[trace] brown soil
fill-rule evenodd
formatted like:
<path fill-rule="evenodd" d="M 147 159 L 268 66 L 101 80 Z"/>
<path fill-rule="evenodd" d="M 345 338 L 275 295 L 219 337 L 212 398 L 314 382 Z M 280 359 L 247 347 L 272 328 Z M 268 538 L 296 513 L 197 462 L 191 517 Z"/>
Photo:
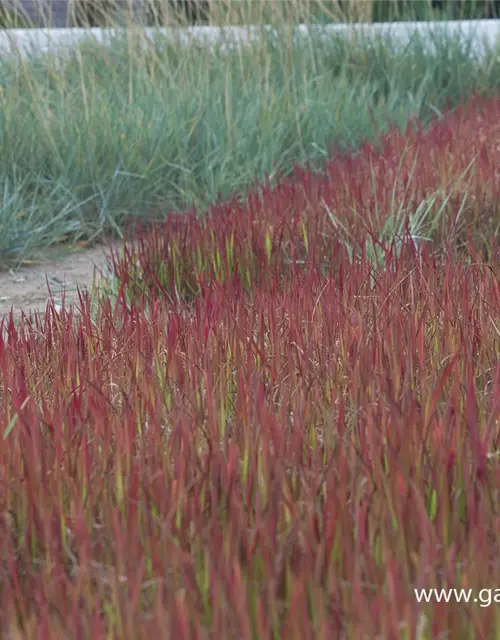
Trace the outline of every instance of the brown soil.
<path fill-rule="evenodd" d="M 45 252 L 43 259 L 38 262 L 32 262 L 18 269 L 0 272 L 0 320 L 13 309 L 16 317 L 20 317 L 20 312 L 24 311 L 27 315 L 33 311 L 45 312 L 50 295 L 49 288 L 55 300 L 61 300 L 64 291 L 66 304 L 79 301 L 77 288 L 91 290 L 95 275 L 96 284 L 106 272 L 107 258 L 110 254 L 110 243 L 105 243 L 87 247 L 61 247 Z"/>

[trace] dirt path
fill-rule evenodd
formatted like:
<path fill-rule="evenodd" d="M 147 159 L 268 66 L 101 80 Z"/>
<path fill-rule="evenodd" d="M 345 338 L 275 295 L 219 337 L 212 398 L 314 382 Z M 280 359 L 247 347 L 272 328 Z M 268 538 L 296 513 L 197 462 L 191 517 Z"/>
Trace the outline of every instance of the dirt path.
<path fill-rule="evenodd" d="M 110 254 L 109 244 L 99 244 L 89 248 L 58 248 L 46 253 L 43 261 L 13 270 L 0 272 L 0 319 L 13 308 L 15 315 L 19 317 L 21 310 L 28 314 L 31 310 L 45 312 L 47 303 L 50 296 L 47 281 L 55 299 L 60 299 L 64 290 L 67 302 L 78 301 L 77 287 L 90 289 L 95 275 L 97 282 L 105 272 L 107 264 L 107 258 Z"/>

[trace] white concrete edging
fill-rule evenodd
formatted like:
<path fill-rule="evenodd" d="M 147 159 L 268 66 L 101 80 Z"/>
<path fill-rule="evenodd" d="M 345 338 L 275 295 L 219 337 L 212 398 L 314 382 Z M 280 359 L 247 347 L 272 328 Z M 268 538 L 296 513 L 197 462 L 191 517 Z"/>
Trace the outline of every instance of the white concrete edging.
<path fill-rule="evenodd" d="M 110 43 L 117 37 L 127 32 L 148 38 L 160 33 L 168 38 L 179 41 L 185 45 L 196 43 L 208 45 L 218 43 L 224 48 L 238 43 L 243 44 L 257 39 L 263 30 L 276 33 L 274 29 L 268 25 L 263 27 L 258 26 L 226 27 L 200 26 L 183 28 L 150 28 L 114 29 L 30 29 L 4 30 L 0 32 L 0 55 L 18 53 L 22 55 L 52 51 L 56 52 L 74 45 L 79 42 L 93 40 L 99 43 Z M 500 20 L 479 20 L 475 21 L 420 22 L 342 25 L 301 25 L 295 28 L 295 37 L 306 37 L 310 34 L 319 34 L 326 39 L 334 33 L 342 33 L 355 39 L 378 37 L 391 37 L 391 42 L 405 45 L 415 36 L 422 36 L 422 42 L 432 44 L 436 36 L 449 37 L 458 34 L 465 40 L 471 43 L 474 52 L 480 55 L 485 51 L 485 47 L 493 47 L 500 39 Z"/>

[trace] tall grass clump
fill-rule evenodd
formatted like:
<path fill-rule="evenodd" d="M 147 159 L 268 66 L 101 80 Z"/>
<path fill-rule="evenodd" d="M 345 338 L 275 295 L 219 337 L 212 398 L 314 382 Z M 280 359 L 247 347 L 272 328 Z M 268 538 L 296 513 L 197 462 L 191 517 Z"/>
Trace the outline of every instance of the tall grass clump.
<path fill-rule="evenodd" d="M 264 36 L 252 46 L 232 49 L 179 46 L 158 36 L 146 41 L 138 31 L 130 30 L 107 47 L 88 42 L 65 56 L 4 57 L 0 61 L 0 263 L 5 266 L 32 257 L 51 244 L 71 240 L 92 239 L 104 233 L 120 234 L 127 220 L 165 218 L 169 211 L 193 206 L 200 210 L 235 193 L 244 196 L 254 181 L 289 173 L 293 164 L 310 162 L 318 168 L 333 148 L 348 150 L 386 130 L 389 121 L 403 128 L 411 116 L 424 122 L 473 93 L 488 95 L 496 92 L 500 81 L 500 58 L 491 50 L 481 62 L 473 57 L 469 43 L 448 37 L 430 48 L 417 38 L 402 51 L 391 41 L 358 41 L 355 46 L 346 37 L 314 38 L 293 44 L 286 28 L 278 39 Z"/>
<path fill-rule="evenodd" d="M 172 26 L 191 24 L 208 24 L 222 26 L 261 24 L 305 23 L 310 24 L 335 23 L 409 21 L 463 20 L 493 18 L 499 15 L 499 0 L 132 0 L 58 0 L 59 7 L 50 0 L 4 0 L 0 15 L 0 27 L 5 28 L 55 27 L 96 27 L 149 26 L 153 25 Z"/>

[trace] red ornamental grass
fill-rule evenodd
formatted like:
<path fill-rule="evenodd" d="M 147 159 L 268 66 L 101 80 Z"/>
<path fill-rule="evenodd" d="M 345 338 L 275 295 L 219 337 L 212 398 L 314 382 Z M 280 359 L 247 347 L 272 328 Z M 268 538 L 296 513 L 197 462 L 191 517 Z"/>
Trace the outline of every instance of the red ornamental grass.
<path fill-rule="evenodd" d="M 358 228 L 353 206 L 369 203 L 362 172 L 372 176 L 380 160 L 378 210 L 388 212 L 390 153 L 412 144 L 426 147 L 436 169 L 447 158 L 450 174 L 462 176 L 471 161 L 464 141 L 477 112 L 465 107 L 427 131 L 392 132 L 378 150 L 367 148 L 355 158 L 336 158 L 322 177 L 299 169 L 293 180 L 252 192 L 246 205 L 234 201 L 213 209 L 206 221 L 176 218 L 139 239 L 139 247 L 114 260 L 120 288 L 116 303 L 101 301 L 95 315 L 82 294 L 80 316 L 50 307 L 45 317 L 25 318 L 18 329 L 11 320 L 0 333 L 0 509 L 0 627 L 13 637 L 234 638 L 328 638 L 491 637 L 497 626 L 495 607 L 461 602 L 418 604 L 414 589 L 440 587 L 486 589 L 500 583 L 498 551 L 500 293 L 494 267 L 499 254 L 493 243 L 488 255 L 471 240 L 456 254 L 451 243 L 439 255 L 426 243 L 418 256 L 414 244 L 378 241 L 384 216 L 372 214 L 373 226 Z M 484 157 L 477 165 L 491 191 L 468 177 L 478 204 L 462 210 L 471 230 L 494 188 Z M 421 197 L 443 184 L 442 177 L 415 164 L 408 175 Z M 485 128 L 493 132 L 496 101 L 482 104 Z M 460 228 L 448 209 L 440 232 Z M 496 153 L 490 135 L 483 142 L 487 155 Z M 442 131 L 452 122 L 457 134 L 447 138 Z"/>
<path fill-rule="evenodd" d="M 412 589 L 444 586 L 483 589 L 500 583 L 498 560 L 498 447 L 500 300 L 497 280 L 478 254 L 471 260 L 430 257 L 427 250 L 417 263 L 410 246 L 377 274 L 366 259 L 351 264 L 344 246 L 334 245 L 340 276 L 326 275 L 314 261 L 290 280 L 253 290 L 252 294 L 235 296 L 235 284 L 210 281 L 194 306 L 159 299 L 146 316 L 137 305 L 122 309 L 118 327 L 108 301 L 93 320 L 87 308 L 78 320 L 65 311 L 9 328 L 0 346 L 0 421 L 11 429 L 1 446 L 2 553 L 1 626 L 30 638 L 43 634 L 77 637 L 206 637 L 412 637 L 425 623 L 434 635 L 446 630 L 454 637 L 487 637 L 496 627 L 494 609 L 471 604 L 418 604 Z"/>
<path fill-rule="evenodd" d="M 292 178 L 254 188 L 245 202 L 235 199 L 214 206 L 201 221 L 192 210 L 184 216 L 170 216 L 164 226 L 139 235 L 137 250 L 124 260 L 113 255 L 113 268 L 129 298 L 138 298 L 146 291 L 152 291 L 154 297 L 160 291 L 172 301 L 197 297 L 206 278 L 214 277 L 219 283 L 236 279 L 248 290 L 265 283 L 269 273 L 276 270 L 283 275 L 292 273 L 314 254 L 326 269 L 333 269 L 332 245 L 340 236 L 354 254 L 359 254 L 368 238 L 372 246 L 367 249 L 380 260 L 392 241 L 400 242 L 409 234 L 418 245 L 429 243 L 435 248 L 446 241 L 463 248 L 470 232 L 487 248 L 498 231 L 500 178 L 500 100 L 476 98 L 424 129 L 412 120 L 404 133 L 393 128 L 375 144 L 365 144 L 358 153 L 347 156 L 334 156 L 321 174 L 314 173 L 311 168 L 296 168 Z"/>

